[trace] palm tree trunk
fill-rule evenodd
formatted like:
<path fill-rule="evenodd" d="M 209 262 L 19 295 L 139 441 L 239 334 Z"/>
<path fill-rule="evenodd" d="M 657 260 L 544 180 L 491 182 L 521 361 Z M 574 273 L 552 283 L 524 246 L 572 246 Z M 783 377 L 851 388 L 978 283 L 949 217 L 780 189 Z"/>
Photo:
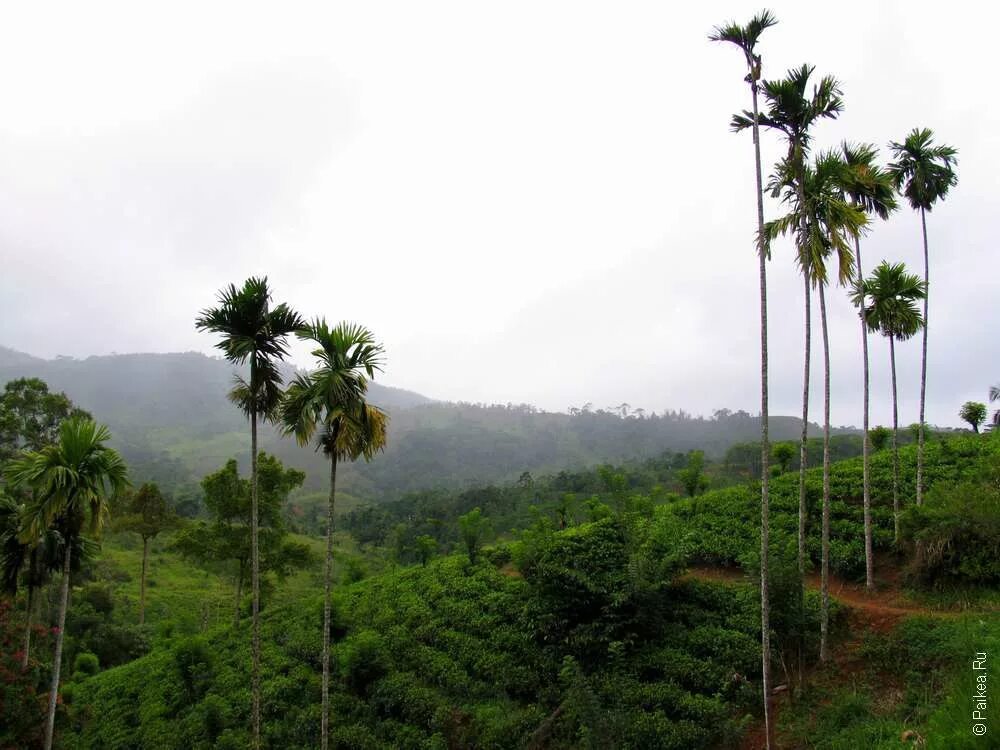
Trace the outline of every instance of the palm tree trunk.
<path fill-rule="evenodd" d="M 819 296 L 824 358 L 824 421 L 823 444 L 823 482 L 821 560 L 821 582 L 820 661 L 826 661 L 828 657 L 829 623 L 829 567 L 830 545 L 830 362 L 827 314 L 825 300 L 825 284 L 821 282 L 819 286 Z"/>
<path fill-rule="evenodd" d="M 30 584 L 27 587 L 26 618 L 24 640 L 21 664 L 22 669 L 27 669 L 29 661 L 29 657 L 31 637 L 31 632 L 33 621 L 33 614 L 35 587 Z"/>
<path fill-rule="evenodd" d="M 898 446 L 898 404 L 896 370 L 895 362 L 894 337 L 890 335 L 889 339 L 890 347 L 891 375 L 893 402 L 893 434 L 892 438 L 893 460 L 893 498 L 894 520 L 894 542 L 898 542 L 900 526 L 899 476 L 900 472 Z"/>
<path fill-rule="evenodd" d="M 260 567 L 258 542 L 259 522 L 257 475 L 258 444 L 256 411 L 252 411 L 251 416 L 251 545 L 252 609 L 252 672 L 251 676 L 252 686 L 252 749 L 257 750 L 261 747 L 260 728 L 261 719 L 260 710 L 260 636 L 259 632 L 260 584 Z"/>
<path fill-rule="evenodd" d="M 771 655 L 770 638 L 769 573 L 769 455 L 768 348 L 766 267 L 763 236 L 764 232 L 763 194 L 758 115 L 758 84 L 751 70 L 751 82 L 753 113 L 753 137 L 755 152 L 758 241 L 760 303 L 761 379 L 761 525 L 760 570 L 762 644 L 762 685 L 764 697 L 764 711 L 766 748 L 770 749 L 772 737 L 770 702 L 771 685 L 770 666 Z"/>
<path fill-rule="evenodd" d="M 53 743 L 55 718 L 60 677 L 66 615 L 68 607 L 72 544 L 68 538 L 64 544 L 65 548 L 60 597 L 60 605 L 56 638 L 56 643 L 53 664 L 45 732 L 44 750 L 51 750 Z"/>
<path fill-rule="evenodd" d="M 805 576 L 805 532 L 807 511 L 806 502 L 806 479 L 809 399 L 810 369 L 811 329 L 811 309 L 810 288 L 808 272 L 804 270 L 805 312 L 805 334 L 804 365 L 800 451 L 799 486 L 798 550 L 798 563 L 800 578 Z"/>
<path fill-rule="evenodd" d="M 917 461 L 916 500 L 918 506 L 922 504 L 925 431 L 924 427 L 925 417 L 925 403 L 927 360 L 928 321 L 929 273 L 929 262 L 928 245 L 925 210 L 921 207 L 921 217 L 925 266 L 924 271 L 924 278 L 925 290 L 923 315 L 924 319 L 922 342 L 921 380 L 920 393 L 918 442 Z"/>
<path fill-rule="evenodd" d="M 333 558 L 333 540 L 337 460 L 334 455 L 331 460 L 330 489 L 327 518 L 325 566 L 324 571 L 324 626 L 322 646 L 322 702 L 321 725 L 321 750 L 328 750 L 329 716 L 330 646 L 332 574 Z"/>
<path fill-rule="evenodd" d="M 860 313 L 862 334 L 863 364 L 863 504 L 866 575 L 866 589 L 872 592 L 874 585 L 873 532 L 872 526 L 870 484 L 870 450 L 869 427 L 870 397 L 870 374 L 866 312 L 865 302 L 862 298 Z M 859 285 L 863 281 L 861 247 L 859 238 L 855 237 L 857 276 Z"/>
<path fill-rule="evenodd" d="M 149 538 L 143 535 L 143 552 L 140 587 L 140 598 L 139 625 L 143 625 L 144 621 L 147 573 L 148 561 Z"/>

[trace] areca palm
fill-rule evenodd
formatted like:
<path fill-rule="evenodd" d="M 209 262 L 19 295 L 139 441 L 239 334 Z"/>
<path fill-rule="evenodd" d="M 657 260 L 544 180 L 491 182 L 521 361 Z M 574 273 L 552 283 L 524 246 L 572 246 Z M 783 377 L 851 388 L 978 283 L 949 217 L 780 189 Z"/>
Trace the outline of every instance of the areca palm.
<path fill-rule="evenodd" d="M 829 611 L 830 466 L 830 370 L 829 337 L 825 290 L 829 280 L 828 261 L 836 257 L 838 283 L 847 284 L 853 276 L 854 260 L 851 251 L 852 240 L 856 239 L 867 223 L 867 217 L 859 208 L 845 200 L 841 188 L 841 177 L 846 164 L 835 152 L 825 152 L 817 155 L 813 165 L 802 167 L 798 180 L 787 161 L 780 165 L 774 180 L 777 189 L 783 183 L 784 201 L 793 208 L 787 215 L 765 226 L 768 242 L 779 234 L 796 234 L 799 250 L 799 261 L 811 281 L 818 288 L 823 346 L 824 381 L 823 482 L 821 547 L 821 621 L 820 660 L 828 659 Z"/>
<path fill-rule="evenodd" d="M 203 310 L 196 320 L 196 329 L 221 334 L 222 338 L 216 345 L 230 362 L 241 366 L 249 364 L 249 379 L 238 376 L 229 397 L 248 417 L 251 427 L 251 567 L 252 589 L 252 662 L 251 675 L 253 748 L 260 748 L 260 642 L 259 623 L 260 589 L 259 528 L 257 484 L 258 418 L 266 421 L 273 418 L 280 400 L 282 379 L 278 364 L 287 354 L 287 336 L 303 326 L 304 320 L 285 303 L 271 307 L 271 292 L 266 278 L 250 277 L 241 288 L 231 285 L 220 292 L 217 307 Z"/>
<path fill-rule="evenodd" d="M 893 430 L 892 437 L 893 459 L 893 503 L 895 540 L 899 538 L 899 520 L 900 510 L 899 487 L 898 426 L 898 399 L 895 360 L 895 342 L 907 340 L 916 334 L 925 324 L 918 307 L 918 302 L 926 298 L 926 284 L 915 275 L 907 273 L 904 264 L 889 264 L 884 260 L 854 293 L 854 302 L 858 306 L 867 300 L 867 306 L 864 310 L 866 323 L 870 331 L 880 333 L 889 340 L 893 405 Z"/>
<path fill-rule="evenodd" d="M 331 462 L 330 487 L 327 514 L 325 567 L 324 574 L 324 624 L 322 654 L 322 688 L 321 747 L 325 750 L 328 746 L 331 602 L 334 522 L 337 466 L 340 461 L 372 458 L 386 443 L 387 414 L 365 401 L 368 381 L 382 365 L 383 350 L 369 331 L 360 325 L 343 322 L 330 329 L 324 319 L 318 319 L 298 332 L 299 337 L 313 342 L 318 346 L 312 353 L 319 361 L 318 369 L 306 375 L 298 375 L 289 386 L 281 407 L 281 423 L 286 434 L 294 436 L 300 444 L 306 445 L 315 440 L 317 450 L 321 449 Z"/>
<path fill-rule="evenodd" d="M 762 32 L 778 22 L 769 11 L 764 10 L 742 26 L 732 22 L 715 28 L 709 36 L 710 41 L 720 41 L 736 45 L 743 53 L 748 72 L 745 78 L 750 87 L 752 104 L 751 116 L 755 161 L 757 219 L 757 235 L 756 248 L 759 265 L 761 364 L 761 587 L 762 652 L 765 731 L 767 747 L 771 744 L 771 729 L 769 704 L 770 684 L 770 627 L 769 584 L 769 459 L 770 455 L 769 436 L 767 308 L 766 255 L 763 243 L 763 231 L 764 225 L 762 171 L 761 165 L 758 102 L 762 60 L 755 48 Z"/>
<path fill-rule="evenodd" d="M 0 496 L 0 589 L 13 596 L 22 582 L 26 591 L 25 628 L 21 660 L 22 668 L 27 668 L 30 658 L 31 636 L 35 604 L 35 594 L 50 578 L 52 574 L 61 570 L 64 550 L 62 536 L 52 528 L 43 529 L 38 537 L 28 535 L 24 523 L 27 507 L 6 496 Z M 81 560 L 88 558 L 91 551 L 81 536 L 75 540 L 72 552 L 73 570 L 77 569 Z"/>
<path fill-rule="evenodd" d="M 957 176 L 954 171 L 957 160 L 957 150 L 947 145 L 935 146 L 932 130 L 925 128 L 914 128 L 908 135 L 903 143 L 891 142 L 890 147 L 894 154 L 894 161 L 889 165 L 888 170 L 896 186 L 908 200 L 912 208 L 920 211 L 924 257 L 924 279 L 925 291 L 929 286 L 929 260 L 926 213 L 931 211 L 935 203 L 945 198 L 950 188 L 957 184 Z M 928 297 L 925 293 L 923 308 L 923 326 L 917 463 L 916 504 L 922 504 L 925 427 L 925 394 L 926 390 Z"/>
<path fill-rule="evenodd" d="M 805 64 L 789 71 L 784 79 L 764 82 L 766 112 L 758 118 L 760 124 L 781 134 L 785 140 L 788 151 L 779 168 L 782 178 L 771 186 L 775 198 L 785 188 L 792 187 L 799 205 L 805 205 L 804 183 L 806 168 L 806 158 L 810 149 L 812 137 L 811 129 L 819 120 L 836 118 L 843 109 L 842 95 L 839 82 L 831 76 L 824 77 L 809 91 L 809 80 L 815 68 Z M 807 443 L 811 333 L 810 267 L 808 254 L 805 248 L 807 233 L 804 213 L 797 228 L 798 262 L 803 272 L 805 313 L 804 369 L 800 453 L 798 555 L 800 577 L 805 575 L 805 540 Z M 737 132 L 753 125 L 748 112 L 733 117 L 732 126 Z M 795 230 L 795 226 L 788 226 L 787 231 Z M 804 580 L 801 593 L 804 600 Z"/>
<path fill-rule="evenodd" d="M 841 147 L 841 153 L 844 163 L 841 185 L 844 194 L 849 197 L 853 204 L 869 216 L 875 215 L 885 220 L 897 207 L 894 184 L 891 176 L 876 164 L 877 149 L 871 144 L 852 144 L 844 142 Z M 872 591 L 874 584 L 873 530 L 871 514 L 870 483 L 870 447 L 869 433 L 870 377 L 867 324 L 865 318 L 864 294 L 859 305 L 861 322 L 863 359 L 863 503 L 866 573 L 866 588 Z M 860 235 L 855 237 L 856 288 L 860 285 L 863 275 Z"/>
<path fill-rule="evenodd" d="M 91 534 L 98 535 L 109 513 L 110 502 L 127 487 L 127 468 L 118 453 L 104 444 L 111 438 L 108 429 L 89 419 L 73 418 L 61 424 L 58 442 L 37 452 L 29 452 L 10 462 L 7 468 L 7 479 L 13 487 L 33 490 L 33 501 L 25 507 L 21 527 L 20 541 L 29 543 L 40 538 L 49 529 L 55 529 L 62 538 L 64 550 L 57 634 L 45 734 L 45 749 L 50 750 L 52 746 L 69 589 L 72 555 L 85 529 Z"/>

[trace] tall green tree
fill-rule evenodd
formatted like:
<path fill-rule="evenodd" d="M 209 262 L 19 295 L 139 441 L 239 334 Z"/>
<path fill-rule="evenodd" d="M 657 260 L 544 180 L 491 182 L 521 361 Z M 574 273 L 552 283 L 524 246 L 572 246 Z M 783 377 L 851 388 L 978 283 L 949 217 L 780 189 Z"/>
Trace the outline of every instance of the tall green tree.
<path fill-rule="evenodd" d="M 874 215 L 884 220 L 898 207 L 895 188 L 891 175 L 877 164 L 877 148 L 870 144 L 852 144 L 844 141 L 841 146 L 841 153 L 845 167 L 842 174 L 842 189 L 854 205 L 870 217 Z M 870 482 L 870 460 L 871 444 L 869 434 L 870 402 L 870 375 L 867 325 L 865 319 L 865 305 L 863 299 L 860 305 L 863 361 L 863 507 L 866 571 L 866 587 L 870 592 L 874 587 L 874 561 Z M 855 239 L 855 287 L 864 279 L 860 238 L 859 234 Z"/>
<path fill-rule="evenodd" d="M 178 526 L 178 518 L 155 483 L 146 483 L 136 492 L 127 497 L 123 507 L 124 515 L 120 516 L 116 526 L 121 530 L 138 534 L 142 540 L 143 548 L 140 583 L 139 624 L 144 624 L 149 550 L 150 542 L 161 533 Z"/>
<path fill-rule="evenodd" d="M 91 417 L 87 412 L 75 406 L 65 393 L 50 393 L 47 383 L 37 378 L 20 378 L 6 383 L 0 398 L 0 464 L 13 457 L 21 450 L 38 451 L 57 440 L 61 423 L 72 417 Z"/>
<path fill-rule="evenodd" d="M 221 339 L 216 345 L 230 362 L 240 366 L 249 365 L 249 378 L 238 376 L 229 397 L 248 417 L 251 427 L 251 567 L 252 589 L 252 748 L 260 749 L 260 730 L 261 716 L 259 607 L 260 603 L 260 566 L 258 544 L 258 506 L 257 491 L 258 419 L 269 420 L 273 418 L 280 400 L 282 379 L 278 364 L 287 354 L 287 336 L 303 326 L 303 319 L 285 303 L 271 307 L 271 292 L 266 278 L 250 277 L 241 288 L 231 285 L 218 293 L 218 307 L 204 309 L 196 320 L 196 329 L 221 335 Z"/>
<path fill-rule="evenodd" d="M 766 744 L 770 749 L 772 729 L 769 703 L 770 675 L 770 647 L 768 561 L 769 539 L 769 461 L 768 346 L 766 265 L 767 258 L 763 242 L 764 215 L 763 206 L 763 182 L 760 147 L 759 96 L 763 59 L 756 49 L 761 33 L 776 24 L 777 20 L 771 12 L 765 9 L 744 25 L 731 22 L 716 27 L 709 35 L 710 41 L 723 42 L 735 45 L 743 54 L 747 70 L 745 78 L 751 93 L 750 126 L 752 130 L 755 161 L 755 198 L 757 213 L 757 231 L 755 249 L 757 254 L 760 297 L 761 402 L 761 599 L 763 676 Z"/>
<path fill-rule="evenodd" d="M 1000 401 L 1000 385 L 995 385 L 990 388 L 989 395 L 990 403 Z M 994 413 L 992 420 L 994 427 L 1000 427 L 1000 409 L 997 409 Z"/>
<path fill-rule="evenodd" d="M 903 264 L 889 264 L 884 260 L 855 292 L 854 302 L 856 306 L 866 299 L 865 319 L 870 331 L 880 333 L 889 340 L 893 407 L 893 426 L 892 430 L 894 537 L 898 542 L 900 518 L 898 435 L 898 396 L 895 357 L 895 342 L 910 339 L 923 327 L 924 323 L 917 304 L 926 297 L 926 284 L 915 275 L 909 274 Z"/>
<path fill-rule="evenodd" d="M 326 530 L 326 549 L 324 573 L 324 624 L 322 654 L 322 689 L 321 748 L 328 750 L 331 600 L 337 466 L 340 461 L 364 458 L 369 461 L 386 444 L 387 414 L 364 400 L 369 380 L 382 368 L 384 351 L 371 332 L 356 323 L 342 323 L 330 328 L 324 319 L 319 318 L 298 332 L 299 337 L 317 345 L 311 354 L 318 359 L 318 368 L 307 375 L 298 375 L 289 386 L 281 408 L 281 420 L 285 433 L 294 436 L 300 444 L 307 445 L 315 439 L 317 450 L 322 449 L 331 464 Z"/>
<path fill-rule="evenodd" d="M 843 109 L 842 93 L 839 82 L 831 76 L 823 77 L 809 92 L 809 82 L 815 67 L 805 64 L 788 72 L 784 78 L 764 83 L 766 112 L 758 117 L 759 124 L 780 134 L 785 140 L 786 154 L 778 168 L 783 177 L 771 184 L 771 194 L 777 198 L 785 188 L 791 188 L 799 205 L 804 206 L 806 202 L 804 191 L 807 161 L 812 141 L 812 127 L 821 120 L 836 118 Z M 808 229 L 805 224 L 806 214 L 801 212 L 798 225 L 786 229 L 796 235 L 797 260 L 803 274 L 805 322 L 802 428 L 800 444 L 799 509 L 798 543 L 800 576 L 803 580 L 801 595 L 804 600 L 806 495 L 806 483 L 810 366 L 811 338 L 811 307 L 810 290 L 812 274 L 808 249 Z M 732 127 L 738 131 L 752 126 L 752 112 L 733 117 Z"/>
<path fill-rule="evenodd" d="M 55 529 L 62 538 L 64 551 L 57 632 L 45 733 L 45 749 L 52 749 L 65 629 L 65 623 L 69 600 L 69 584 L 72 562 L 72 553 L 85 529 L 91 534 L 98 535 L 109 513 L 110 503 L 122 493 L 128 485 L 126 465 L 117 452 L 105 445 L 110 438 L 109 431 L 92 420 L 76 417 L 61 423 L 57 442 L 37 451 L 30 451 L 9 462 L 6 471 L 7 480 L 13 487 L 33 490 L 33 500 L 25 510 L 21 540 L 27 542 L 37 539 L 48 529 Z"/>
<path fill-rule="evenodd" d="M 824 381 L 823 484 L 821 547 L 821 619 L 820 660 L 828 659 L 829 632 L 830 443 L 830 373 L 829 332 L 825 291 L 829 282 L 828 261 L 835 256 L 838 268 L 837 279 L 843 285 L 853 279 L 854 259 L 851 252 L 852 244 L 867 223 L 867 217 L 859 208 L 845 200 L 841 187 L 841 178 L 846 164 L 835 152 L 824 152 L 817 155 L 813 164 L 807 166 L 796 176 L 796 166 L 785 161 L 779 168 L 775 182 L 784 185 L 784 201 L 793 207 L 787 215 L 767 225 L 768 242 L 780 233 L 797 233 L 800 258 L 818 291 L 823 345 Z"/>
<path fill-rule="evenodd" d="M 208 520 L 189 524 L 176 535 L 173 545 L 181 554 L 202 564 L 219 564 L 233 568 L 235 591 L 234 623 L 239 626 L 244 584 L 249 572 L 251 556 L 251 493 L 249 480 L 240 476 L 237 462 L 231 458 L 220 470 L 206 476 L 201 483 Z M 285 467 L 278 458 L 262 452 L 258 460 L 258 549 L 262 581 L 272 572 L 281 580 L 295 569 L 304 567 L 310 560 L 308 547 L 288 539 L 282 511 L 290 493 L 305 481 L 305 472 Z"/>
<path fill-rule="evenodd" d="M 924 289 L 929 291 L 929 259 L 926 215 L 938 201 L 946 197 L 950 189 L 958 183 L 954 168 L 957 162 L 957 149 L 944 145 L 934 145 L 934 133 L 928 128 L 914 128 L 902 143 L 892 142 L 890 146 L 895 160 L 887 167 L 895 185 L 907 199 L 913 209 L 920 211 L 924 257 Z M 923 325 L 917 461 L 916 504 L 922 505 L 925 431 L 925 404 L 927 360 L 928 314 L 928 295 L 925 293 L 923 304 Z"/>
<path fill-rule="evenodd" d="M 980 402 L 967 401 L 961 408 L 959 414 L 960 418 L 970 424 L 976 434 L 979 434 L 979 426 L 986 420 L 987 414 L 987 409 L 986 405 Z"/>

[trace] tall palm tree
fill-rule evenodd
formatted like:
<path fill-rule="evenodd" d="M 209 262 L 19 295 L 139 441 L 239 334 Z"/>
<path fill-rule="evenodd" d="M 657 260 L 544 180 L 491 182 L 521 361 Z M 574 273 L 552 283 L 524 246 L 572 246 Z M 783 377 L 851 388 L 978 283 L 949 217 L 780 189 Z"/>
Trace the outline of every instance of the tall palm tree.
<path fill-rule="evenodd" d="M 989 396 L 991 403 L 993 402 L 1000 401 L 1000 385 L 995 385 L 990 387 Z M 994 427 L 1000 427 L 1000 409 L 997 409 L 994 413 L 992 420 Z"/>
<path fill-rule="evenodd" d="M 742 26 L 732 22 L 716 27 L 709 36 L 710 40 L 735 44 L 743 53 L 748 70 L 745 80 L 750 86 L 752 105 L 751 116 L 755 161 L 757 224 L 756 248 L 759 265 L 761 366 L 761 530 L 760 553 L 762 645 L 762 683 L 764 694 L 764 710 L 766 747 L 771 748 L 771 721 L 769 705 L 770 685 L 770 616 L 769 593 L 769 473 L 770 446 L 769 441 L 768 366 L 766 255 L 763 243 L 764 216 L 763 211 L 763 186 L 760 150 L 758 97 L 762 65 L 762 58 L 755 50 L 761 33 L 778 22 L 770 11 L 764 10 Z"/>
<path fill-rule="evenodd" d="M 281 422 L 286 435 L 294 435 L 301 445 L 309 444 L 315 437 L 317 450 L 321 449 L 331 462 L 330 487 L 327 514 L 324 583 L 324 624 L 322 654 L 322 689 L 321 748 L 328 749 L 331 601 L 336 475 L 338 462 L 363 457 L 369 461 L 385 444 L 388 417 L 383 411 L 365 401 L 368 381 L 382 365 L 383 349 L 368 330 L 357 324 L 341 323 L 331 329 L 324 319 L 320 318 L 298 332 L 300 338 L 314 342 L 318 346 L 312 353 L 319 361 L 318 369 L 307 375 L 298 375 L 289 386 L 281 407 Z"/>
<path fill-rule="evenodd" d="M 259 528 L 257 484 L 258 418 L 266 421 L 273 418 L 281 397 L 281 376 L 278 364 L 287 354 L 287 336 L 303 326 L 304 320 L 284 302 L 271 308 L 271 294 L 266 277 L 260 278 L 250 277 L 240 289 L 232 284 L 218 294 L 219 307 L 204 309 L 196 320 L 196 328 L 223 335 L 216 345 L 230 362 L 240 366 L 249 364 L 249 379 L 238 376 L 229 397 L 248 417 L 251 427 L 251 566 L 252 588 L 252 666 L 251 670 L 252 714 L 252 745 L 255 750 L 260 747 L 261 696 L 260 683 L 260 640 L 259 625 L 260 591 Z"/>
<path fill-rule="evenodd" d="M 840 186 L 845 162 L 833 151 L 818 154 L 813 164 L 801 170 L 799 180 L 794 177 L 794 169 L 786 162 L 780 165 L 775 181 L 785 183 L 784 201 L 793 207 L 789 214 L 767 225 L 768 242 L 779 234 L 796 233 L 799 241 L 800 259 L 818 290 L 823 344 L 824 374 L 823 487 L 821 546 L 821 619 L 820 660 L 828 659 L 829 623 L 829 547 L 830 525 L 830 367 L 828 323 L 825 290 L 829 280 L 827 260 L 836 255 L 838 267 L 837 280 L 844 285 L 853 277 L 854 261 L 851 251 L 851 240 L 857 238 L 867 223 L 867 217 L 860 209 L 845 200 Z"/>
<path fill-rule="evenodd" d="M 813 66 L 805 65 L 789 71 L 784 79 L 764 82 L 766 112 L 758 117 L 759 124 L 780 133 L 785 138 L 787 153 L 778 169 L 784 177 L 771 185 L 772 196 L 777 197 L 785 186 L 792 186 L 799 205 L 805 205 L 804 185 L 806 162 L 812 139 L 811 129 L 819 120 L 836 118 L 843 109 L 842 93 L 839 82 L 831 76 L 824 77 L 808 92 L 809 80 L 814 70 Z M 804 600 L 806 494 L 805 475 L 807 463 L 807 442 L 811 337 L 811 312 L 809 256 L 805 249 L 807 233 L 804 214 L 797 229 L 798 262 L 803 272 L 805 299 L 805 329 L 802 426 L 800 448 L 798 555 L 799 569 L 802 578 L 801 595 Z M 745 112 L 732 118 L 732 128 L 738 131 L 752 126 L 751 113 Z"/>
<path fill-rule="evenodd" d="M 893 430 L 892 437 L 893 459 L 893 486 L 894 538 L 898 541 L 900 511 L 898 437 L 898 399 L 895 360 L 895 342 L 907 340 L 916 334 L 924 325 L 917 303 L 926 298 L 926 284 L 915 275 L 907 273 L 904 264 L 889 264 L 884 260 L 854 293 L 854 303 L 859 306 L 866 299 L 865 319 L 870 331 L 879 332 L 889 340 L 893 405 Z"/>
<path fill-rule="evenodd" d="M 864 211 L 867 216 L 875 215 L 885 220 L 898 206 L 895 196 L 895 189 L 891 176 L 876 164 L 877 150 L 872 144 L 851 144 L 845 141 L 841 146 L 841 153 L 845 167 L 842 174 L 842 189 L 856 207 Z M 873 528 L 871 513 L 870 478 L 870 456 L 871 448 L 869 436 L 870 396 L 870 377 L 867 324 L 865 318 L 865 304 L 862 296 L 860 306 L 863 358 L 863 507 L 866 569 L 866 587 L 870 592 L 874 587 Z M 861 284 L 863 273 L 860 236 L 855 236 L 855 289 Z"/>
<path fill-rule="evenodd" d="M 73 418 L 61 423 L 58 442 L 37 452 L 28 452 L 10 462 L 7 468 L 7 481 L 16 488 L 22 487 L 33 491 L 33 502 L 25 508 L 21 541 L 28 542 L 37 539 L 49 528 L 55 529 L 62 538 L 64 551 L 57 634 L 45 732 L 45 749 L 51 750 L 60 675 L 66 615 L 69 601 L 69 582 L 72 563 L 72 553 L 85 528 L 91 534 L 98 535 L 109 513 L 110 502 L 127 487 L 127 468 L 118 453 L 104 444 L 111 438 L 108 429 L 89 419 Z"/>
<path fill-rule="evenodd" d="M 935 146 L 933 142 L 933 132 L 926 128 L 914 128 L 902 143 L 890 142 L 895 160 L 889 165 L 888 170 L 896 186 L 908 200 L 912 208 L 920 211 L 924 254 L 924 280 L 925 289 L 929 288 L 929 258 L 926 219 L 926 213 L 931 211 L 936 202 L 945 198 L 950 188 L 957 184 L 957 176 L 954 171 L 957 160 L 957 149 L 945 145 Z M 925 293 L 923 309 L 923 326 L 916 487 L 916 505 L 922 504 L 925 430 L 925 407 L 927 347 L 928 299 Z"/>

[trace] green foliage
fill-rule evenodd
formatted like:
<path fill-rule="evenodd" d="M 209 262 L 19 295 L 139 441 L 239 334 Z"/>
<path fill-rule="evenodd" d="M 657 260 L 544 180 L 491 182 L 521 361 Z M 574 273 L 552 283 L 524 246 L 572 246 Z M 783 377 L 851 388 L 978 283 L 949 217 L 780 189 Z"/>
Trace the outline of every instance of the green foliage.
<path fill-rule="evenodd" d="M 97 655 L 89 652 L 80 652 L 75 658 L 73 664 L 73 680 L 79 680 L 97 674 L 100 670 L 100 663 Z"/>
<path fill-rule="evenodd" d="M 703 451 L 697 450 L 691 452 L 688 457 L 688 461 L 686 467 L 678 472 L 678 477 L 686 492 L 689 497 L 695 496 L 699 491 L 703 491 L 707 488 L 709 483 L 703 472 L 704 468 L 704 455 Z"/>
<path fill-rule="evenodd" d="M 968 583 L 994 585 L 1000 583 L 1000 490 L 972 482 L 950 485 L 938 485 L 928 492 L 922 505 L 909 508 L 901 518 L 901 537 L 912 549 L 911 571 L 921 582 L 934 584 L 953 583 Z"/>
<path fill-rule="evenodd" d="M 793 443 L 787 441 L 773 444 L 772 457 L 782 474 L 789 470 L 790 465 L 796 454 L 796 448 Z"/>
<path fill-rule="evenodd" d="M 128 495 L 122 504 L 121 513 L 115 521 L 118 529 L 135 533 L 144 539 L 153 539 L 159 534 L 178 525 L 178 520 L 168 499 L 164 497 L 155 483 L 145 483 L 135 492 Z"/>
<path fill-rule="evenodd" d="M 979 433 L 979 427 L 985 422 L 987 415 L 987 408 L 984 403 L 978 402 L 966 401 L 960 409 L 959 416 L 963 421 L 968 422 L 975 432 Z"/>
<path fill-rule="evenodd" d="M 71 418 L 91 419 L 90 414 L 74 406 L 65 393 L 50 393 L 48 385 L 38 378 L 20 378 L 6 383 L 0 399 L 0 466 L 22 450 L 37 451 L 57 441 L 61 422 Z"/>
<path fill-rule="evenodd" d="M 426 566 L 436 553 L 438 545 L 436 540 L 432 537 L 425 534 L 417 537 L 415 541 L 416 551 L 419 559 L 422 565 Z"/>
<path fill-rule="evenodd" d="M 489 529 L 489 520 L 485 518 L 479 508 L 476 508 L 458 518 L 462 541 L 470 563 L 475 564 L 485 537 Z"/>
<path fill-rule="evenodd" d="M 877 426 L 869 430 L 869 438 L 873 451 L 880 451 L 886 448 L 892 435 L 891 429 L 884 426 Z"/>
<path fill-rule="evenodd" d="M 239 589 L 248 575 L 251 549 L 250 530 L 250 481 L 239 476 L 237 462 L 230 459 L 223 468 L 205 478 L 202 483 L 209 520 L 192 523 L 180 530 L 172 546 L 186 556 L 204 565 L 225 564 L 233 567 Z M 304 482 L 304 473 L 294 469 L 286 469 L 276 457 L 261 452 L 258 458 L 258 501 L 260 565 L 262 574 L 271 573 L 283 578 L 308 565 L 312 558 L 308 547 L 287 538 L 282 510 L 289 493 Z"/>

